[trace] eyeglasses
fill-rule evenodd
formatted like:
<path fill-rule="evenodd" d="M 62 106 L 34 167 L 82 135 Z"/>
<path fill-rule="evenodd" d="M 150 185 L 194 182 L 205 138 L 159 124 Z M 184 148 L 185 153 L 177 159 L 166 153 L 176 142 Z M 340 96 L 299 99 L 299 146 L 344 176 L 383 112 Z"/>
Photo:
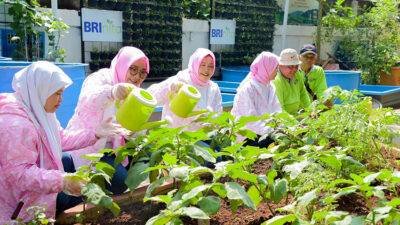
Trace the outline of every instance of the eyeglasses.
<path fill-rule="evenodd" d="M 145 79 L 148 75 L 148 73 L 144 70 L 146 69 L 141 69 L 143 70 L 139 71 L 139 68 L 135 66 L 131 66 L 133 67 L 129 67 L 129 71 L 132 76 L 137 76 L 139 73 L 139 77 L 142 79 Z"/>

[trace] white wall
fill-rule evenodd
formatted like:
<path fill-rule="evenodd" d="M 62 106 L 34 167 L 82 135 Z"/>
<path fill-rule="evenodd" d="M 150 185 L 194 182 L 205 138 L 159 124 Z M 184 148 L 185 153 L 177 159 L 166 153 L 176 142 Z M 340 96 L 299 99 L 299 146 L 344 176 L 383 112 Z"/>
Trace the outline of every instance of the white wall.
<path fill-rule="evenodd" d="M 187 19 L 183 18 L 182 31 L 183 32 L 182 37 L 182 68 L 187 68 L 188 62 L 191 55 L 196 49 L 201 47 L 204 48 L 209 48 L 209 22 L 205 20 L 201 20 Z"/>
<path fill-rule="evenodd" d="M 202 20 L 183 19 L 183 23 L 182 30 L 183 28 L 182 41 L 182 67 L 186 68 L 190 56 L 196 48 L 200 47 L 209 48 L 209 25 L 208 21 Z M 288 25 L 286 32 L 286 43 L 284 48 L 293 48 L 299 51 L 302 46 L 306 44 L 314 43 L 314 35 L 316 31 L 316 26 L 300 26 Z M 275 25 L 274 41 L 273 48 L 273 52 L 278 55 L 279 55 L 282 49 L 282 25 Z M 333 49 L 331 44 L 323 44 L 321 51 L 321 59 L 328 59 L 326 52 L 332 53 Z M 216 46 L 212 46 L 212 50 L 217 50 Z"/>
<path fill-rule="evenodd" d="M 291 48 L 296 49 L 298 52 L 304 44 L 310 44 L 315 43 L 314 36 L 316 32 L 316 26 L 306 26 L 288 25 L 286 31 L 286 42 L 285 46 L 282 46 L 282 37 L 283 25 L 275 25 L 274 41 L 273 48 L 273 52 L 278 55 L 279 55 L 282 49 L 287 48 Z M 321 52 L 320 55 L 321 59 L 327 59 L 328 57 L 326 53 L 329 52 L 329 53 L 333 52 L 332 45 L 324 43 L 321 48 Z"/>
<path fill-rule="evenodd" d="M 82 62 L 81 51 L 81 40 L 80 16 L 78 15 L 78 11 L 74 10 L 69 10 L 59 9 L 58 13 L 61 19 L 70 26 L 68 33 L 64 33 L 60 40 L 60 47 L 66 49 L 66 55 L 65 62 L 71 63 L 74 62 Z"/>

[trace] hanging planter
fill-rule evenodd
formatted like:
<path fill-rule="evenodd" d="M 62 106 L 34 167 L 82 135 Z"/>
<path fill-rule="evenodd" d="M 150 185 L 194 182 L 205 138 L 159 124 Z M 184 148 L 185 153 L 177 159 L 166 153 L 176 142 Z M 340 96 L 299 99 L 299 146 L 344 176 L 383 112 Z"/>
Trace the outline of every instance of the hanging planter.
<path fill-rule="evenodd" d="M 98 8 L 102 9 L 106 9 L 107 5 L 107 0 L 98 0 Z"/>
<path fill-rule="evenodd" d="M 88 0 L 88 6 L 92 8 L 96 8 L 98 5 L 98 1 L 100 0 Z"/>
<path fill-rule="evenodd" d="M 117 3 L 117 1 L 115 0 L 107 0 L 105 3 L 105 9 L 110 10 L 114 10 Z"/>

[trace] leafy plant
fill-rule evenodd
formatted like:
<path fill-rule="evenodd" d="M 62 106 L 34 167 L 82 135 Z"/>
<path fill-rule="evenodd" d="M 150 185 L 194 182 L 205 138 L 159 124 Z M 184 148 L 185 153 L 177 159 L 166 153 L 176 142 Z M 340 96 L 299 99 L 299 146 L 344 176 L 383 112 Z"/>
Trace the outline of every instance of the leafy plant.
<path fill-rule="evenodd" d="M 32 215 L 32 219 L 26 222 L 25 223 L 22 219 L 18 218 L 10 224 L 25 225 L 45 225 L 54 224 L 55 220 L 50 218 L 47 218 L 46 213 L 45 215 L 46 210 L 44 207 L 34 206 L 27 208 L 27 212 L 31 217 Z"/>
<path fill-rule="evenodd" d="M 183 0 L 182 3 L 183 8 L 184 12 L 184 16 L 189 19 L 208 19 L 210 18 L 211 6 L 210 0 Z"/>
<path fill-rule="evenodd" d="M 400 43 L 400 38 L 398 34 L 400 31 L 400 24 L 398 23 L 399 13 L 398 8 L 399 4 L 399 0 L 388 0 L 374 1 L 372 7 L 366 8 L 360 14 L 356 14 L 352 8 L 344 6 L 345 0 L 338 0 L 333 6 L 330 11 L 322 20 L 324 27 L 325 39 L 331 42 L 334 33 L 338 32 L 343 35 L 341 48 L 346 52 L 352 53 L 350 57 L 355 60 L 358 68 L 362 70 L 363 74 L 363 82 L 370 84 L 376 84 L 379 80 L 379 74 L 382 72 L 390 73 L 390 69 L 400 60 L 400 56 L 398 50 Z"/>
<path fill-rule="evenodd" d="M 12 16 L 13 20 L 10 25 L 12 29 L 16 32 L 16 37 L 18 37 L 20 41 L 18 46 L 20 50 L 24 49 L 23 53 L 19 56 L 23 56 L 25 60 L 31 61 L 40 59 L 40 50 L 39 33 L 44 30 L 44 31 L 48 36 L 50 49 L 47 57 L 46 58 L 50 60 L 58 60 L 63 61 L 65 56 L 65 50 L 59 48 L 59 41 L 61 33 L 68 30 L 69 26 L 57 18 L 55 18 L 52 12 L 41 9 L 37 0 L 1 0 L 0 3 L 4 3 L 10 6 L 7 13 Z"/>

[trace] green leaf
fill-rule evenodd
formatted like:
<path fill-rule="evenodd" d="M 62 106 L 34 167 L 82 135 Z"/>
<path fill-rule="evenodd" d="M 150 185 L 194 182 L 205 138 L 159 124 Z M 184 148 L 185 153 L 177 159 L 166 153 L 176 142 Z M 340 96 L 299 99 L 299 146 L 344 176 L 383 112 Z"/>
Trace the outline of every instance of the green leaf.
<path fill-rule="evenodd" d="M 82 156 L 80 156 L 84 159 L 86 159 L 90 161 L 100 161 L 100 159 L 105 155 L 101 153 L 89 153 L 91 154 L 86 154 Z"/>
<path fill-rule="evenodd" d="M 330 167 L 336 171 L 339 171 L 341 169 L 342 165 L 341 161 L 337 159 L 334 155 L 324 155 L 320 157 L 320 160 Z"/>
<path fill-rule="evenodd" d="M 158 150 L 154 152 L 151 155 L 149 163 L 149 167 L 150 165 L 151 167 L 156 165 L 159 164 L 162 159 L 165 161 L 163 162 L 167 161 L 163 158 L 163 152 L 164 154 L 163 150 Z M 171 161 L 170 159 L 169 163 Z M 168 159 L 167 160 L 168 162 Z"/>
<path fill-rule="evenodd" d="M 262 200 L 262 196 L 261 196 L 259 191 L 254 185 L 250 187 L 247 192 L 249 196 L 254 203 L 256 207 L 257 207 Z"/>
<path fill-rule="evenodd" d="M 98 162 L 97 164 L 96 162 L 95 168 L 99 171 L 103 172 L 109 176 L 110 177 L 112 177 L 114 175 L 115 171 L 114 167 L 108 164 L 109 163 L 102 162 Z"/>
<path fill-rule="evenodd" d="M 169 174 L 172 178 L 176 178 L 181 180 L 185 180 L 188 176 L 189 172 L 189 167 L 187 166 L 183 166 L 181 167 L 177 167 L 173 168 L 170 170 L 170 174 Z"/>
<path fill-rule="evenodd" d="M 257 180 L 258 183 L 264 185 L 268 185 L 267 177 L 264 175 L 258 175 Z"/>
<path fill-rule="evenodd" d="M 230 171 L 230 174 L 231 178 L 235 179 L 239 179 L 238 178 L 242 180 L 248 181 L 252 183 L 257 183 L 257 175 L 241 170 L 237 169 Z"/>
<path fill-rule="evenodd" d="M 243 201 L 239 200 L 229 200 L 229 202 L 230 208 L 232 212 L 236 213 L 238 209 L 243 203 Z"/>
<path fill-rule="evenodd" d="M 276 203 L 277 203 L 286 195 L 287 191 L 287 183 L 288 183 L 286 179 L 275 180 L 273 187 L 271 191 L 271 199 Z"/>
<path fill-rule="evenodd" d="M 190 217 L 194 219 L 209 219 L 209 217 L 205 212 L 200 209 L 196 207 L 183 207 L 182 210 L 182 214 Z"/>
<path fill-rule="evenodd" d="M 170 177 L 168 176 L 164 177 L 163 177 L 151 183 L 147 188 L 144 198 L 144 202 L 148 201 L 148 198 L 150 198 L 152 194 L 153 191 L 160 186 L 164 184 L 166 180 L 170 179 Z"/>
<path fill-rule="evenodd" d="M 220 183 L 216 183 L 212 185 L 212 190 L 222 198 L 225 198 L 227 195 L 227 191 L 224 185 Z"/>
<path fill-rule="evenodd" d="M 246 192 L 242 186 L 235 182 L 229 182 L 225 183 L 225 188 L 227 191 L 227 195 L 228 199 L 237 200 L 242 200 L 245 205 L 255 210 L 256 208 L 253 201 L 251 199 Z"/>
<path fill-rule="evenodd" d="M 175 155 L 172 155 L 168 153 L 165 153 L 162 157 L 165 164 L 168 165 L 172 166 L 177 165 L 178 160 L 177 159 Z"/>
<path fill-rule="evenodd" d="M 87 202 L 96 205 L 102 206 L 108 209 L 116 216 L 119 214 L 120 210 L 119 206 L 114 202 L 113 201 L 111 197 L 105 194 L 105 193 L 101 188 L 101 187 L 96 184 L 92 183 L 89 183 L 83 187 L 81 192 L 83 196 L 85 196 Z"/>
<path fill-rule="evenodd" d="M 209 168 L 200 166 L 198 167 L 196 167 L 190 170 L 190 176 L 198 176 L 202 174 L 208 173 L 213 175 L 213 173 L 214 171 Z"/>
<path fill-rule="evenodd" d="M 145 225 L 164 225 L 170 221 L 173 217 L 172 215 L 166 215 L 165 213 L 161 213 L 151 218 L 147 221 Z"/>
<path fill-rule="evenodd" d="M 363 182 L 366 183 L 370 183 L 376 179 L 381 173 L 382 172 L 376 172 L 378 173 L 374 173 L 369 175 L 365 177 L 364 176 Z"/>
<path fill-rule="evenodd" d="M 245 129 L 244 128 L 240 129 L 236 132 L 242 136 L 251 140 L 254 140 L 257 136 L 257 134 L 253 131 L 249 129 Z"/>
<path fill-rule="evenodd" d="M 243 127 L 244 126 L 248 123 L 251 122 L 255 122 L 260 120 L 260 117 L 258 116 L 251 115 L 249 116 L 241 116 L 238 120 L 237 122 L 239 126 Z M 267 119 L 266 117 L 265 119 Z"/>
<path fill-rule="evenodd" d="M 166 195 L 159 195 L 152 197 L 148 198 L 148 200 L 159 202 L 162 202 L 168 205 L 169 204 L 172 202 L 172 198 L 170 196 Z"/>
<path fill-rule="evenodd" d="M 400 198 L 393 198 L 391 201 L 386 204 L 387 205 L 393 207 L 398 207 L 396 206 L 400 205 Z"/>
<path fill-rule="evenodd" d="M 317 198 L 316 191 L 315 189 L 306 193 L 302 196 L 298 198 L 298 204 L 304 207 L 308 206 L 311 202 Z"/>
<path fill-rule="evenodd" d="M 212 156 L 208 150 L 200 146 L 196 145 L 194 145 L 194 151 L 195 155 L 202 157 L 203 159 L 207 161 L 212 163 L 216 163 L 216 159 Z"/>
<path fill-rule="evenodd" d="M 201 210 L 202 210 L 209 215 L 211 215 L 215 214 L 219 211 L 220 207 L 220 198 L 213 196 L 208 196 L 200 199 L 198 203 L 197 203 Z"/>
<path fill-rule="evenodd" d="M 262 223 L 261 225 L 283 225 L 289 222 L 294 222 L 296 220 L 296 216 L 293 214 L 289 214 L 287 215 L 279 215 L 272 218 Z"/>
<path fill-rule="evenodd" d="M 200 193 L 206 190 L 211 186 L 209 185 L 200 185 L 202 186 L 198 186 L 194 188 L 189 192 L 182 195 L 182 200 L 185 201 L 189 200 L 195 197 Z"/>
<path fill-rule="evenodd" d="M 268 184 L 272 185 L 273 183 L 274 185 L 274 180 L 277 175 L 277 171 L 275 170 L 270 170 L 267 174 L 267 178 Z"/>
<path fill-rule="evenodd" d="M 290 179 L 292 180 L 296 178 L 302 171 L 305 168 L 309 165 L 310 165 L 310 162 L 307 160 L 303 160 L 302 162 L 294 163 L 290 165 L 286 165 L 283 167 L 283 171 L 289 173 L 290 173 Z"/>
<path fill-rule="evenodd" d="M 128 175 L 125 181 L 125 183 L 131 191 L 135 190 L 142 182 L 148 178 L 148 172 L 144 172 L 148 167 L 148 163 L 138 162 L 137 161 L 128 171 Z"/>
<path fill-rule="evenodd" d="M 333 225 L 362 225 L 366 224 L 364 222 L 364 218 L 360 216 L 354 217 L 350 215 L 346 216 L 343 220 L 339 221 L 333 222 Z"/>
<path fill-rule="evenodd" d="M 178 218 L 174 218 L 165 225 L 184 225 L 182 221 Z"/>

